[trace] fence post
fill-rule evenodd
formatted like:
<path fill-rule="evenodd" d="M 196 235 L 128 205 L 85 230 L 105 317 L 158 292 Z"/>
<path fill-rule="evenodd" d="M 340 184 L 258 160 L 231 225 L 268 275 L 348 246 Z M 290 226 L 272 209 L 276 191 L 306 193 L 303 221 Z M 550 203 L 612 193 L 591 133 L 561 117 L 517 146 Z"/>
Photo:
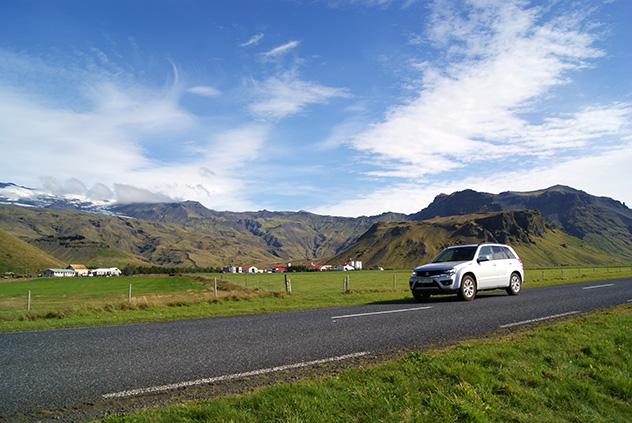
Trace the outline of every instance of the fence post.
<path fill-rule="evenodd" d="M 561 279 L 564 279 L 564 274 L 563 270 L 565 269 L 561 268 Z"/>
<path fill-rule="evenodd" d="M 349 291 L 349 281 L 350 279 L 348 274 L 344 276 L 343 283 L 343 291 L 344 293 L 348 293 Z"/>
<path fill-rule="evenodd" d="M 286 272 L 284 276 L 285 284 L 285 289 L 287 294 L 292 294 L 291 281 L 288 274 Z"/>
<path fill-rule="evenodd" d="M 216 299 L 218 295 L 217 288 L 217 279 L 215 276 L 214 281 L 214 296 Z"/>
<path fill-rule="evenodd" d="M 132 300 L 132 285 L 130 282 L 128 289 L 128 304 L 130 304 L 131 306 Z"/>
<path fill-rule="evenodd" d="M 397 277 L 396 273 L 393 273 L 393 278 L 392 276 L 393 282 L 393 289 L 396 289 L 397 287 Z"/>
<path fill-rule="evenodd" d="M 541 273 L 541 279 L 544 280 L 544 270 L 542 270 Z"/>
<path fill-rule="evenodd" d="M 28 291 L 27 300 L 27 311 L 30 311 L 31 309 L 31 290 Z"/>

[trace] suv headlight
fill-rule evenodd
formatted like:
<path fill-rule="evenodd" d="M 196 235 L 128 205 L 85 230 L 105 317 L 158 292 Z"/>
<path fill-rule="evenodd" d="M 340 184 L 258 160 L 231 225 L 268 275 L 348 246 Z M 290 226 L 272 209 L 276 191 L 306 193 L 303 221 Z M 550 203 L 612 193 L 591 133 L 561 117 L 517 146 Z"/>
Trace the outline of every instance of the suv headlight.
<path fill-rule="evenodd" d="M 445 272 L 446 275 L 452 276 L 456 273 L 456 269 L 450 269 Z"/>
<path fill-rule="evenodd" d="M 411 276 L 412 277 L 416 276 L 416 271 L 413 270 Z"/>

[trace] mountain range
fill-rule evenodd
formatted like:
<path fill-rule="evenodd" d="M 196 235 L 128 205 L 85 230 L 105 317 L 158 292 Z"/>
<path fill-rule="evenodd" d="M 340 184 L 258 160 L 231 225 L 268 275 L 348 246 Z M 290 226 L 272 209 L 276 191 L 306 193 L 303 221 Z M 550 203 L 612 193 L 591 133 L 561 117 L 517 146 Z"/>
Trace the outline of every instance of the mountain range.
<path fill-rule="evenodd" d="M 211 210 L 196 202 L 118 204 L 56 195 L 9 183 L 0 183 L 0 229 L 7 235 L 0 238 L 0 251 L 10 251 L 17 241 L 25 243 L 41 253 L 44 260 L 33 260 L 31 271 L 41 270 L 43 262 L 82 262 L 94 266 L 157 265 L 187 267 L 221 266 L 230 264 L 267 266 L 275 263 L 316 261 L 335 263 L 350 258 L 360 259 L 370 266 L 409 267 L 428 259 L 444 246 L 465 242 L 495 241 L 512 243 L 529 265 L 620 262 L 632 260 L 632 211 L 625 204 L 606 197 L 597 197 L 569 187 L 556 186 L 534 192 L 506 192 L 495 194 L 467 190 L 437 196 L 431 204 L 414 214 L 385 213 L 377 216 L 346 217 L 324 216 L 306 212 L 277 212 L 273 211 L 237 212 Z M 0 255 L 0 267 L 11 270 L 11 259 Z"/>

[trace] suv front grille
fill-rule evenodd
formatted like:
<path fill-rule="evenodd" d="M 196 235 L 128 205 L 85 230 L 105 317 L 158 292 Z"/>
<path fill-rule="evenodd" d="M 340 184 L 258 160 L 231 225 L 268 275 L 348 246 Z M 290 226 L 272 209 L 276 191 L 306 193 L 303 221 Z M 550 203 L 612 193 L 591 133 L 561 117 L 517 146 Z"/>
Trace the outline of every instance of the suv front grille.
<path fill-rule="evenodd" d="M 443 274 L 447 273 L 446 272 L 445 270 L 432 270 L 428 271 L 416 271 L 416 275 L 420 277 L 429 277 L 438 275 Z"/>

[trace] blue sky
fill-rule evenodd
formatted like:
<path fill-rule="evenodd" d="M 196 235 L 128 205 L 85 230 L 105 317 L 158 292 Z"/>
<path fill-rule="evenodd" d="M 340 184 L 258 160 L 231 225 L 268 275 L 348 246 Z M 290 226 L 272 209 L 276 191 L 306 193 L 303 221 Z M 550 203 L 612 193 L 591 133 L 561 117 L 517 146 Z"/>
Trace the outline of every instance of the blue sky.
<path fill-rule="evenodd" d="M 493 192 L 536 189 L 560 183 L 632 203 L 628 180 L 632 175 L 632 26 L 632 3 L 622 0 L 609 2 L 446 1 L 333 0 L 329 1 L 3 1 L 0 12 L 0 180 L 41 188 L 60 195 L 119 202 L 197 200 L 211 208 L 237 210 L 304 210 L 350 216 L 390 211 L 413 212 L 423 208 L 436 194 L 469 188 Z"/>

